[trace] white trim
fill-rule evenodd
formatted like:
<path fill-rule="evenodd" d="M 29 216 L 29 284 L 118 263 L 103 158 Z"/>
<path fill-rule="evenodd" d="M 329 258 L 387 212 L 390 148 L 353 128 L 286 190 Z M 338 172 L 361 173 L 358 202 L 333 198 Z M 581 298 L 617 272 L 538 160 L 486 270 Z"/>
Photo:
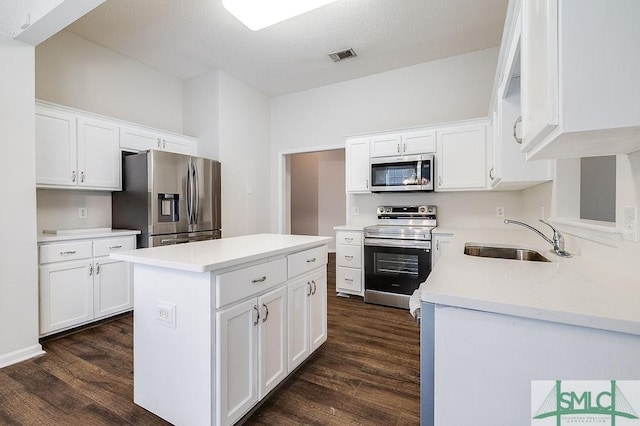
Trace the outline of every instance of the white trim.
<path fill-rule="evenodd" d="M 623 231 L 615 226 L 613 223 L 609 224 L 605 222 L 568 218 L 550 218 L 550 222 L 557 226 L 559 230 L 574 236 L 614 247 L 618 247 L 623 239 Z"/>
<path fill-rule="evenodd" d="M 25 348 L 12 352 L 0 356 L 0 368 L 1 368 L 21 362 L 34 357 L 40 356 L 45 354 L 40 343 L 32 346 Z"/>
<path fill-rule="evenodd" d="M 287 227 L 285 221 L 285 198 L 284 200 L 285 190 L 284 185 L 285 181 L 287 161 L 284 156 L 288 155 L 315 152 L 320 152 L 341 149 L 345 149 L 345 145 L 343 141 L 341 144 L 336 144 L 308 147 L 303 147 L 281 150 L 277 151 L 278 174 L 277 178 L 278 194 L 277 230 L 281 235 Z"/>

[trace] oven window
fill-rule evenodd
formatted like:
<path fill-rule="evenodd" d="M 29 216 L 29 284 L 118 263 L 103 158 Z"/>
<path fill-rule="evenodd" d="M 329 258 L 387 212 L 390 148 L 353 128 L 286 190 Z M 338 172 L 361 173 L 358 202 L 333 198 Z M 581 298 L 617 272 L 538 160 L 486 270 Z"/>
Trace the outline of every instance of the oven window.
<path fill-rule="evenodd" d="M 417 255 L 377 252 L 374 255 L 374 270 L 376 275 L 405 276 L 406 277 L 417 278 L 419 274 L 419 259 Z"/>
<path fill-rule="evenodd" d="M 414 185 L 419 184 L 417 173 L 417 162 L 408 162 L 406 163 L 382 164 L 377 165 L 375 164 L 371 165 L 372 175 L 372 186 L 397 186 Z"/>

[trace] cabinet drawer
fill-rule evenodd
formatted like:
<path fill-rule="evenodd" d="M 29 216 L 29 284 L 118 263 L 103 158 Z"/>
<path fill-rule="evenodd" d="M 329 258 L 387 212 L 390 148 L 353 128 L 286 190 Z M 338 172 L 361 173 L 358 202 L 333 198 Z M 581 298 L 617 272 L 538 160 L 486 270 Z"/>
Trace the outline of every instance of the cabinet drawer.
<path fill-rule="evenodd" d="M 327 246 L 322 246 L 307 250 L 287 256 L 288 262 L 288 277 L 291 278 L 293 277 L 327 264 Z"/>
<path fill-rule="evenodd" d="M 337 245 L 336 256 L 336 265 L 338 266 L 356 268 L 362 268 L 362 263 L 361 246 Z"/>
<path fill-rule="evenodd" d="M 346 268 L 342 267 L 336 267 L 336 287 L 337 291 L 346 290 L 355 292 L 360 293 L 362 289 L 362 279 L 361 270 L 359 269 Z"/>
<path fill-rule="evenodd" d="M 287 259 L 280 259 L 237 270 L 217 275 L 215 279 L 216 287 L 216 309 L 228 304 L 259 293 L 286 281 L 287 277 Z"/>
<path fill-rule="evenodd" d="M 40 260 L 40 264 L 73 260 L 77 260 L 92 257 L 92 241 L 76 241 L 71 242 L 41 245 L 39 250 Z"/>
<path fill-rule="evenodd" d="M 133 237 L 121 237 L 117 238 L 113 238 L 94 240 L 93 245 L 93 253 L 94 257 L 104 256 L 108 256 L 110 253 L 118 251 L 132 250 L 135 249 L 135 241 Z"/>
<path fill-rule="evenodd" d="M 362 233 L 358 232 L 336 232 L 336 243 L 344 245 L 356 245 L 360 246 L 362 243 Z"/>

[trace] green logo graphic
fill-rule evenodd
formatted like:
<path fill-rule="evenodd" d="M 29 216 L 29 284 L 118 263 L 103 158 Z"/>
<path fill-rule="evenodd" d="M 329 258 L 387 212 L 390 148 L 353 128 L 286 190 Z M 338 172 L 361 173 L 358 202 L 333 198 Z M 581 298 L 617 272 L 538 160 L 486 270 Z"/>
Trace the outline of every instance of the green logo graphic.
<path fill-rule="evenodd" d="M 604 390 L 599 392 L 585 391 L 581 392 L 569 391 L 562 391 L 561 386 L 561 381 L 557 380 L 545 399 L 532 418 L 535 419 L 542 419 L 550 417 L 556 417 L 556 425 L 561 426 L 561 419 L 563 416 L 576 415 L 589 415 L 606 416 L 610 417 L 610 422 L 611 426 L 615 426 L 616 417 L 623 417 L 629 419 L 638 419 L 638 416 L 631 405 L 617 385 L 615 380 L 610 380 L 610 389 Z"/>

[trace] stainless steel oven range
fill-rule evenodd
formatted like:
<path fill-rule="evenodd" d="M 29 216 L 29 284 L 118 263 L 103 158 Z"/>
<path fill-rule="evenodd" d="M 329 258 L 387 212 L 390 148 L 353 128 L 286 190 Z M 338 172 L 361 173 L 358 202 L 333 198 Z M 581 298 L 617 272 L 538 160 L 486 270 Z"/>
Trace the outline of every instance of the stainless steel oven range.
<path fill-rule="evenodd" d="M 366 227 L 364 245 L 365 291 L 364 302 L 408 309 L 410 296 L 428 276 L 431 271 L 431 231 L 436 225 L 436 206 L 379 206 L 377 210 L 378 225 Z"/>

